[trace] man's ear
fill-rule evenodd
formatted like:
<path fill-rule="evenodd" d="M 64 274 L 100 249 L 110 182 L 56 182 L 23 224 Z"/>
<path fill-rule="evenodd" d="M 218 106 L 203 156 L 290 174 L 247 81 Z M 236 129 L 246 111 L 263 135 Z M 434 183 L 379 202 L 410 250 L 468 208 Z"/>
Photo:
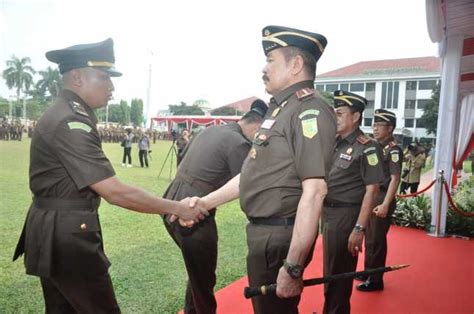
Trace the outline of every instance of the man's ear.
<path fill-rule="evenodd" d="M 292 74 L 296 75 L 303 71 L 304 69 L 304 63 L 303 59 L 300 55 L 296 55 L 292 60 L 292 66 L 291 71 L 292 69 Z"/>
<path fill-rule="evenodd" d="M 359 121 L 361 117 L 361 113 L 357 111 L 355 112 L 354 112 L 353 116 L 353 120 L 354 122 L 358 122 Z"/>
<path fill-rule="evenodd" d="M 75 85 L 73 86 L 81 87 L 83 84 L 83 74 L 81 70 L 79 69 L 73 69 L 68 73 L 71 84 Z"/>

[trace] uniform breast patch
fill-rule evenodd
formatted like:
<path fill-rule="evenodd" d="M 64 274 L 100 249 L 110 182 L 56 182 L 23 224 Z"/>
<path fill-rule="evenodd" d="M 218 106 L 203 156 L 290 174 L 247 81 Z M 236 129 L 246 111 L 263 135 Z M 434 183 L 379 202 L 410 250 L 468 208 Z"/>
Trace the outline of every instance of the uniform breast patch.
<path fill-rule="evenodd" d="M 88 125 L 82 122 L 68 122 L 68 125 L 69 129 L 73 130 L 74 129 L 78 129 L 86 131 L 88 134 L 91 130 L 91 127 Z"/>
<path fill-rule="evenodd" d="M 307 138 L 312 139 L 318 132 L 317 118 L 311 118 L 307 119 L 301 120 L 303 133 L 303 136 Z"/>

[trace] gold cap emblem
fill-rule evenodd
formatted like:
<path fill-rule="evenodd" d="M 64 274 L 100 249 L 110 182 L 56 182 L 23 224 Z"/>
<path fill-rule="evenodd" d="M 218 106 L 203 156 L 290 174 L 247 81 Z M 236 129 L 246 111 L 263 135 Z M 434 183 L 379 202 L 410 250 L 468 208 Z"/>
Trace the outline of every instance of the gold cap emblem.
<path fill-rule="evenodd" d="M 264 35 L 267 36 L 271 34 L 271 32 L 267 29 L 264 30 Z"/>

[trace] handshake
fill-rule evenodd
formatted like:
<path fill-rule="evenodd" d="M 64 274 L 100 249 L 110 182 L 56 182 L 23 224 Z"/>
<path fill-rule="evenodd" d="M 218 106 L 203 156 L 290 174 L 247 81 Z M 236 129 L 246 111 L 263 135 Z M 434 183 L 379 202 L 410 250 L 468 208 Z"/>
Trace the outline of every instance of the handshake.
<path fill-rule="evenodd" d="M 190 228 L 194 226 L 194 224 L 199 222 L 200 220 L 204 220 L 209 214 L 208 210 L 210 209 L 202 198 L 196 197 L 188 197 L 180 201 L 180 214 L 176 215 L 172 214 L 166 219 L 170 222 L 174 222 L 177 218 L 181 226 Z"/>

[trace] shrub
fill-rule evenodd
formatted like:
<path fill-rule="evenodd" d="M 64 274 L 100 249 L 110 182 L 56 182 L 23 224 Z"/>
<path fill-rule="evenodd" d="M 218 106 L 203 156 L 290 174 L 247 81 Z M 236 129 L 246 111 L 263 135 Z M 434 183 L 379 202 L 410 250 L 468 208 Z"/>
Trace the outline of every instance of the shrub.
<path fill-rule="evenodd" d="M 474 237 L 474 217 L 468 217 L 457 214 L 454 210 L 450 208 L 447 214 L 446 232 L 448 233 L 460 235 L 470 237 Z M 474 176 L 471 176 L 469 180 L 464 181 L 460 183 L 456 191 L 454 192 L 453 197 L 454 202 L 460 211 L 467 213 L 474 213 Z"/>
<path fill-rule="evenodd" d="M 393 222 L 394 224 L 406 227 L 412 227 L 420 229 L 427 229 L 430 223 L 431 218 L 430 205 L 430 199 L 422 194 L 418 196 L 414 197 L 406 198 L 401 198 L 397 199 L 397 207 L 393 215 Z"/>

